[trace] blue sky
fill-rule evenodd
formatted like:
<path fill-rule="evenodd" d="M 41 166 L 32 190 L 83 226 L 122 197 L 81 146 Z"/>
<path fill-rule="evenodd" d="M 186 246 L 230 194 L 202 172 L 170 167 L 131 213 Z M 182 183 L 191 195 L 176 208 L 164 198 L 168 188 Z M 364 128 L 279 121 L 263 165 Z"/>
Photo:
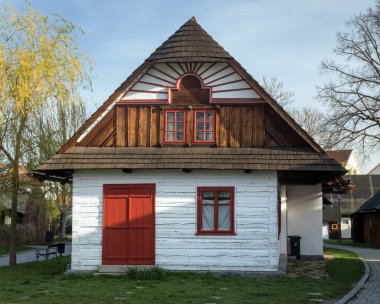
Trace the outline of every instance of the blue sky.
<path fill-rule="evenodd" d="M 85 54 L 92 58 L 94 66 L 93 77 L 92 110 L 103 102 L 129 75 L 137 67 L 163 42 L 191 17 L 195 16 L 203 28 L 233 56 L 234 56 L 253 77 L 260 81 L 264 75 L 276 77 L 284 82 L 287 89 L 295 93 L 295 106 L 310 105 L 321 107 L 314 99 L 317 86 L 329 80 L 329 76 L 319 74 L 320 61 L 325 58 L 333 58 L 333 49 L 336 44 L 336 33 L 345 29 L 345 22 L 352 16 L 375 4 L 375 0 L 244 0 L 163 0 L 157 1 L 149 0 L 67 0 L 63 1 L 53 0 L 29 0 L 34 7 L 46 14 L 57 13 L 79 26 L 85 31 L 85 35 L 79 38 L 79 44 Z M 364 168 L 365 173 L 380 160 L 380 155 L 367 162 Z M 20 1 L 12 2 L 21 6 Z"/>

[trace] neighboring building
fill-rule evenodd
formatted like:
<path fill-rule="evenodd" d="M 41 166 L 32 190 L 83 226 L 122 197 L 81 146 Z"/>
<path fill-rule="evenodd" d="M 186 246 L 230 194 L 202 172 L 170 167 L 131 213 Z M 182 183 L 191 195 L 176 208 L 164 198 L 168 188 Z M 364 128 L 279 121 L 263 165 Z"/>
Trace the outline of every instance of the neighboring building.
<path fill-rule="evenodd" d="M 380 163 L 376 165 L 373 169 L 368 172 L 369 175 L 380 175 Z"/>
<path fill-rule="evenodd" d="M 361 242 L 366 243 L 371 245 L 380 246 L 380 191 L 373 196 L 369 199 L 352 215 L 353 225 L 353 240 L 356 242 Z"/>
<path fill-rule="evenodd" d="M 330 238 L 335 239 L 340 237 L 349 239 L 351 236 L 351 219 L 350 214 L 346 215 L 341 213 L 341 217 L 332 219 L 325 216 L 326 213 L 324 213 L 323 220 L 323 237 L 327 239 Z M 361 169 L 358 161 L 352 148 L 347 150 L 335 150 L 327 151 L 328 155 L 334 158 L 348 171 L 347 175 L 361 175 Z M 331 209 L 335 207 L 331 205 L 329 206 L 324 206 L 324 209 Z M 335 203 L 339 204 L 338 199 L 332 199 L 332 203 Z"/>
<path fill-rule="evenodd" d="M 329 238 L 334 239 L 339 238 L 339 229 L 341 229 L 341 238 L 351 238 L 352 225 L 351 224 L 351 215 L 358 210 L 359 207 L 367 200 L 380 190 L 380 175 L 345 175 L 344 179 L 350 180 L 355 186 L 355 190 L 345 194 L 323 194 L 333 204 L 329 205 L 324 205 L 323 217 L 324 225 L 324 238 Z M 341 218 L 341 227 L 339 227 L 339 218 Z"/>
<path fill-rule="evenodd" d="M 347 174 L 350 175 L 359 175 L 361 174 L 361 170 L 359 162 L 355 155 L 354 151 L 351 149 L 347 149 L 349 150 L 335 150 L 327 151 L 328 155 L 332 157 L 338 161 L 348 172 Z"/>
<path fill-rule="evenodd" d="M 9 185 L 10 181 L 8 173 L 8 167 L 4 164 L 0 163 L 0 225 L 11 225 L 11 204 L 12 206 L 11 194 L 9 190 Z M 26 212 L 27 207 L 28 195 L 28 189 L 22 187 L 19 192 L 18 196 L 17 215 L 18 215 L 17 220 L 18 223 L 22 223 L 24 217 Z M 20 179 L 24 180 L 28 170 L 24 167 L 20 167 L 19 173 Z"/>
<path fill-rule="evenodd" d="M 323 150 L 219 44 L 192 18 L 159 47 L 109 98 L 59 151 L 56 155 L 37 168 L 35 177 L 73 182 L 73 235 L 71 268 L 75 271 L 107 269 L 107 265 L 154 265 L 173 270 L 218 271 L 253 271 L 278 272 L 281 254 L 287 254 L 287 235 L 301 235 L 301 255 L 305 257 L 323 257 L 322 229 L 322 181 L 334 181 L 346 172 L 336 160 L 328 156 Z"/>

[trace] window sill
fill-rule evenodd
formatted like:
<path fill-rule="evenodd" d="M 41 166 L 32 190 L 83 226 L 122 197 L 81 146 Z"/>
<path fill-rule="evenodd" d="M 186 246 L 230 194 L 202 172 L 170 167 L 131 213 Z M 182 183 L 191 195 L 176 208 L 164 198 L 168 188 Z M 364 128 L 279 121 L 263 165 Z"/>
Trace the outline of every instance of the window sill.
<path fill-rule="evenodd" d="M 229 232 L 225 231 L 227 232 L 198 232 L 194 234 L 197 235 L 210 235 L 214 236 L 221 235 L 219 236 L 228 235 L 236 235 L 236 233 L 234 232 Z"/>

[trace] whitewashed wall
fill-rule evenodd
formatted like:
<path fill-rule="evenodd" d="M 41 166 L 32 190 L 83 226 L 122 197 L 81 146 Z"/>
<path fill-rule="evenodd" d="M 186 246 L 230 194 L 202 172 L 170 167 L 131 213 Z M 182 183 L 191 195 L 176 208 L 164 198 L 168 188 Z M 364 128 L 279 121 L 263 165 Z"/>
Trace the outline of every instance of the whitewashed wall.
<path fill-rule="evenodd" d="M 288 241 L 287 236 L 287 201 L 286 186 L 282 185 L 280 188 L 281 209 L 281 223 L 280 244 L 280 253 L 285 255 L 288 253 L 287 246 Z"/>
<path fill-rule="evenodd" d="M 239 74 L 231 67 L 225 63 L 190 63 L 186 64 L 172 63 L 158 63 L 148 70 L 144 76 L 128 91 L 125 94 L 119 101 L 138 101 L 145 102 L 143 100 L 167 102 L 168 99 L 169 87 L 173 88 L 177 86 L 176 82 L 185 74 L 196 74 L 202 79 L 204 86 L 211 88 L 211 97 L 213 102 L 222 102 L 226 99 L 233 99 L 240 102 L 245 98 L 252 99 L 261 98 Z"/>
<path fill-rule="evenodd" d="M 323 256 L 322 224 L 322 191 L 321 184 L 315 185 L 290 185 L 286 186 L 287 191 L 288 213 L 288 235 L 298 235 L 302 237 L 301 242 L 301 255 L 308 256 Z"/>
<path fill-rule="evenodd" d="M 190 174 L 177 170 L 135 170 L 130 174 L 126 174 L 119 170 L 97 170 L 89 171 L 75 171 L 73 185 L 73 237 L 72 270 L 96 270 L 101 263 L 102 253 L 102 206 L 103 184 L 133 184 L 156 183 L 156 265 L 167 269 L 178 270 L 214 270 L 237 271 L 276 271 L 278 263 L 277 210 L 277 176 L 275 171 L 257 172 L 246 174 L 241 171 L 194 171 Z M 196 191 L 198 186 L 235 186 L 235 215 L 236 235 L 232 236 L 196 236 Z"/>

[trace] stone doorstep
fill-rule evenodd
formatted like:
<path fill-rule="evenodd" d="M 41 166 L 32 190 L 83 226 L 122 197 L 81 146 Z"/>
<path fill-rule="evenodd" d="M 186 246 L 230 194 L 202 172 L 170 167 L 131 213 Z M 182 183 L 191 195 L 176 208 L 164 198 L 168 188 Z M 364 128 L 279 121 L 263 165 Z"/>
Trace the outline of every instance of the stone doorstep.
<path fill-rule="evenodd" d="M 113 274 L 115 275 L 120 274 L 124 274 L 128 269 L 147 270 L 152 269 L 156 267 L 155 265 L 100 265 L 98 268 L 98 270 L 97 274 Z"/>
<path fill-rule="evenodd" d="M 111 275 L 113 276 L 124 275 L 127 270 L 130 269 L 145 270 L 152 269 L 158 267 L 157 265 L 100 265 L 97 272 L 91 271 L 86 272 L 91 273 L 96 276 L 103 275 Z M 217 276 L 220 275 L 239 275 L 243 277 L 267 277 L 280 276 L 285 274 L 284 268 L 286 268 L 283 264 L 280 270 L 276 271 L 265 271 L 267 272 L 259 271 L 211 271 L 205 270 L 203 271 L 199 270 L 189 271 L 187 272 L 204 273 L 208 273 L 210 272 Z M 68 269 L 64 274 L 77 273 L 83 273 L 86 271 L 73 271 Z M 176 270 L 169 270 L 175 272 L 179 272 Z M 282 259 L 282 263 L 284 263 L 284 259 Z"/>

